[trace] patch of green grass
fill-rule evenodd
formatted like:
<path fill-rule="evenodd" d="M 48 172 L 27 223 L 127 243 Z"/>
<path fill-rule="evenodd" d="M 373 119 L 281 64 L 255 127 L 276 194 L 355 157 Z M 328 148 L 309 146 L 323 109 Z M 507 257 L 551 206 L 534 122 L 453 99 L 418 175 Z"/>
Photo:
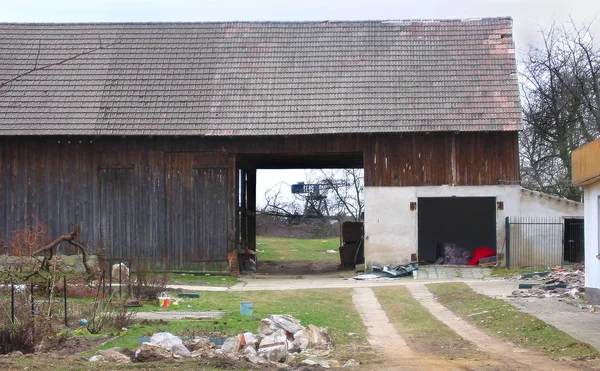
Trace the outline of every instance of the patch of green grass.
<path fill-rule="evenodd" d="M 463 283 L 440 283 L 427 285 L 430 291 L 438 298 L 439 302 L 456 314 L 480 327 L 493 336 L 498 336 L 509 340 L 522 347 L 539 351 L 553 357 L 586 356 L 599 356 L 598 352 L 586 344 L 579 341 L 538 319 L 528 314 L 519 311 L 515 307 L 503 300 L 491 298 L 475 292 Z"/>
<path fill-rule="evenodd" d="M 326 253 L 327 250 L 335 250 L 337 253 L 339 246 L 339 238 L 319 239 L 309 239 L 287 238 L 259 236 L 257 239 L 258 261 L 283 261 L 287 262 L 302 261 L 339 261 L 339 254 Z"/>
<path fill-rule="evenodd" d="M 185 320 L 169 321 L 168 325 L 136 325 L 129 329 L 126 334 L 105 344 L 102 349 L 114 347 L 126 347 L 133 348 L 137 346 L 139 337 L 158 332 L 165 331 L 182 336 L 192 336 L 206 333 L 217 332 L 227 336 L 238 334 L 245 331 L 257 332 L 260 319 L 264 318 L 271 314 L 290 314 L 302 321 L 303 325 L 312 324 L 323 327 L 329 327 L 333 334 L 337 344 L 344 344 L 360 341 L 365 342 L 366 331 L 358 313 L 354 309 L 352 301 L 352 292 L 348 289 L 327 289 L 322 290 L 261 291 L 251 292 L 212 292 L 204 294 L 198 299 L 188 299 L 184 301 L 177 307 L 172 306 L 163 310 L 225 310 L 230 312 L 218 319 L 202 320 Z M 253 316 L 241 316 L 240 311 L 240 301 L 249 301 L 254 303 Z M 356 338 L 345 336 L 351 332 L 360 335 Z"/>
<path fill-rule="evenodd" d="M 472 355 L 475 350 L 472 344 L 464 340 L 447 326 L 436 318 L 412 297 L 407 289 L 402 286 L 372 288 L 382 307 L 400 335 L 407 340 L 407 345 L 424 354 L 435 353 L 450 358 Z"/>
<path fill-rule="evenodd" d="M 179 284 L 190 285 L 207 286 L 230 287 L 240 282 L 237 278 L 229 276 L 211 275 L 202 274 L 180 273 L 171 273 L 169 277 L 169 284 Z"/>

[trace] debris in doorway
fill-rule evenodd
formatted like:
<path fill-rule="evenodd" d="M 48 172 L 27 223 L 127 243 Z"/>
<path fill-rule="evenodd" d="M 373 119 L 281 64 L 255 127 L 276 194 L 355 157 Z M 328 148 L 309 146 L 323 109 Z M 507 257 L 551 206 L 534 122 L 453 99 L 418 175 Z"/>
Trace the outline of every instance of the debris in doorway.
<path fill-rule="evenodd" d="M 409 275 L 412 275 L 412 272 L 418 269 L 418 265 L 411 263 L 404 265 L 399 265 L 395 267 L 390 267 L 392 266 L 387 265 L 382 268 L 377 266 L 372 266 L 373 273 L 383 275 L 381 276 L 386 277 L 394 278 L 401 277 Z"/>
<path fill-rule="evenodd" d="M 495 251 L 491 249 L 486 246 L 481 246 L 483 247 L 476 248 L 473 253 L 472 257 L 467 264 L 467 265 L 472 266 L 477 265 L 480 263 L 481 259 L 483 259 L 496 256 L 496 251 Z"/>
<path fill-rule="evenodd" d="M 585 280 L 584 267 L 583 265 L 578 268 L 572 269 L 564 269 L 556 266 L 551 272 L 541 272 L 522 275 L 516 279 L 535 280 L 545 279 L 544 281 L 537 284 L 536 283 L 519 285 L 520 290 L 517 290 L 512 293 L 513 296 L 528 297 L 536 297 L 540 298 L 549 297 L 561 297 L 575 299 L 583 298 L 585 287 Z"/>
<path fill-rule="evenodd" d="M 444 243 L 444 258 L 442 264 L 449 265 L 466 265 L 471 258 L 471 252 L 458 246 L 457 244 L 451 243 Z"/>

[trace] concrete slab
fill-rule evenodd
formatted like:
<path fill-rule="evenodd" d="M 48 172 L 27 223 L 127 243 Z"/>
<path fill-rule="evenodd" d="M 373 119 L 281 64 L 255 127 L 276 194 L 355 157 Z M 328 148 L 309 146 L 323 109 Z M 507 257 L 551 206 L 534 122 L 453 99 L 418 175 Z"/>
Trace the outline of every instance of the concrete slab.
<path fill-rule="evenodd" d="M 229 287 L 220 287 L 208 286 L 188 285 L 171 284 L 166 286 L 170 290 L 175 290 L 179 289 L 189 291 L 196 291 L 200 292 L 203 291 L 218 292 L 227 291 Z"/>
<path fill-rule="evenodd" d="M 218 318 L 227 313 L 227 311 L 220 311 L 217 310 L 213 311 L 168 311 L 160 312 L 156 311 L 148 312 L 138 312 L 136 315 L 136 319 L 161 320 L 195 319 Z"/>
<path fill-rule="evenodd" d="M 534 316 L 568 334 L 579 341 L 587 343 L 596 349 L 600 351 L 600 313 L 595 312 L 591 314 L 588 309 L 583 309 L 579 306 L 580 302 L 573 300 L 557 298 L 534 298 L 512 297 L 512 292 L 518 289 L 519 281 L 496 281 L 490 281 L 476 282 L 472 281 L 466 283 L 477 292 L 492 297 L 506 300 L 514 305 L 517 309 Z M 529 283 L 534 283 L 537 281 L 526 281 Z"/>

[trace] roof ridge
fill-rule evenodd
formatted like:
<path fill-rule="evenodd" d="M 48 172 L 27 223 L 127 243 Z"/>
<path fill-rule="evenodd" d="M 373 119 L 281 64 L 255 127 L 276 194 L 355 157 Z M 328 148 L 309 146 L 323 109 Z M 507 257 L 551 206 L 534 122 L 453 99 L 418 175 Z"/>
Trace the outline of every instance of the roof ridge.
<path fill-rule="evenodd" d="M 376 24 L 401 23 L 435 23 L 458 22 L 466 23 L 477 22 L 490 21 L 507 20 L 512 21 L 512 17 L 507 16 L 501 17 L 468 18 L 460 19 L 394 19 L 372 20 L 313 20 L 291 21 L 245 21 L 241 20 L 233 21 L 153 21 L 131 22 L 0 22 L 0 25 L 86 25 L 189 25 L 212 24 L 310 24 L 333 23 L 372 23 Z"/>

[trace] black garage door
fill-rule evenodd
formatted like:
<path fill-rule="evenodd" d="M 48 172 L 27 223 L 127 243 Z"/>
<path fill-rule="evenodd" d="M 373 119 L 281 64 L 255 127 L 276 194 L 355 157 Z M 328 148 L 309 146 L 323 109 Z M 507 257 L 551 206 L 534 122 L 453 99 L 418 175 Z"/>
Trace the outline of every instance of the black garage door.
<path fill-rule="evenodd" d="M 419 261 L 434 262 L 443 254 L 442 246 L 446 243 L 452 243 L 472 252 L 479 247 L 485 246 L 496 251 L 496 197 L 430 197 L 418 199 L 418 253 Z"/>

